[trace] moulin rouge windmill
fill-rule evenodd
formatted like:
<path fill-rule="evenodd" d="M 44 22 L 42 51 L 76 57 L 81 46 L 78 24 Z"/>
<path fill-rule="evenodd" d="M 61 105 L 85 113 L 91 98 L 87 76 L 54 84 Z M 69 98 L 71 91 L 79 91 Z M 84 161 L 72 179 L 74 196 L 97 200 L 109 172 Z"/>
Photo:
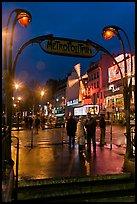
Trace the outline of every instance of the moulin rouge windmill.
<path fill-rule="evenodd" d="M 79 102 L 82 101 L 82 97 L 84 92 L 85 92 L 85 88 L 84 79 L 88 77 L 88 75 L 86 74 L 82 76 L 81 75 L 81 68 L 80 63 L 79 63 L 75 65 L 74 68 L 74 69 L 76 73 L 76 78 L 68 80 L 68 87 L 70 87 L 70 88 L 76 84 L 77 83 L 79 83 Z"/>

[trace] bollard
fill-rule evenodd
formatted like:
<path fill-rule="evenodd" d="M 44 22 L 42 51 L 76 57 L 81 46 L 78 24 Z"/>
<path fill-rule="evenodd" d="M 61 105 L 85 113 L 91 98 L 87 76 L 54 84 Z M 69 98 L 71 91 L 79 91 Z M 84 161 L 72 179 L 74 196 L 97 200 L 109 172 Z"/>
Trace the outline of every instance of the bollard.
<path fill-rule="evenodd" d="M 110 124 L 110 150 L 112 150 L 112 121 Z"/>
<path fill-rule="evenodd" d="M 61 132 L 62 144 L 63 146 L 63 137 L 62 130 Z"/>
<path fill-rule="evenodd" d="M 32 125 L 31 137 L 31 148 L 33 148 L 33 127 Z"/>

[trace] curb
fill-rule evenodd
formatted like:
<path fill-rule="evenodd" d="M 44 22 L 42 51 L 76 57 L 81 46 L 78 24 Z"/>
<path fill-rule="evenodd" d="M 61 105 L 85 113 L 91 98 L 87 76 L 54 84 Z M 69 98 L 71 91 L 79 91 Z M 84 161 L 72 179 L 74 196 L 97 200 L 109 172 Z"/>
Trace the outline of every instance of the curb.
<path fill-rule="evenodd" d="M 124 172 L 130 172 L 132 177 L 133 177 L 134 180 L 135 178 L 135 161 L 130 160 L 132 159 L 128 159 L 124 162 L 123 171 Z"/>

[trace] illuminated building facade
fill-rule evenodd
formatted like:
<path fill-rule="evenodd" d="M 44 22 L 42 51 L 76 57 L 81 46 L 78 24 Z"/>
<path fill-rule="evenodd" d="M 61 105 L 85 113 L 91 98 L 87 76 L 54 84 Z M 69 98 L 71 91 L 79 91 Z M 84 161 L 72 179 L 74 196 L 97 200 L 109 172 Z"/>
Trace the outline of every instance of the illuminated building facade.
<path fill-rule="evenodd" d="M 66 118 L 70 114 L 75 115 L 73 116 L 86 115 L 88 111 L 89 113 L 98 115 L 103 112 L 108 120 L 112 118 L 113 121 L 124 122 L 124 108 L 123 89 L 122 82 L 119 71 L 117 67 L 109 56 L 105 54 L 102 54 L 99 61 L 91 63 L 87 71 L 87 78 L 83 77 L 84 88 L 81 93 L 82 95 L 82 100 L 79 99 L 79 95 L 80 85 L 79 81 L 77 79 L 77 75 L 74 69 L 67 79 L 66 92 L 64 93 L 66 100 L 65 112 Z M 135 108 L 134 103 L 135 95 L 134 97 L 135 91 L 135 56 L 133 56 L 133 71 L 131 76 L 130 63 L 130 57 L 127 53 L 128 74 L 129 80 L 132 76 L 132 86 L 131 109 L 131 114 L 134 114 Z M 124 77 L 124 68 L 123 54 L 116 56 L 114 56 L 121 68 Z"/>
<path fill-rule="evenodd" d="M 67 80 L 66 95 L 66 105 L 65 114 L 67 118 L 70 115 L 74 115 L 74 108 L 80 106 L 81 106 L 81 102 L 79 102 L 79 81 L 77 79 L 77 72 L 76 74 L 75 70 L 73 70 L 70 75 L 69 75 Z"/>
<path fill-rule="evenodd" d="M 52 102 L 53 106 L 54 106 L 53 115 L 65 115 L 66 99 L 66 86 L 67 80 L 66 78 L 62 80 L 60 80 L 60 81 L 57 85 L 55 95 L 54 93 L 54 98 Z"/>
<path fill-rule="evenodd" d="M 112 120 L 117 122 L 118 121 L 122 123 L 124 122 L 124 106 L 123 89 L 122 82 L 119 70 L 118 70 L 116 65 L 113 65 L 108 68 L 108 87 L 105 92 L 105 107 L 107 114 L 112 116 Z M 134 115 L 135 109 L 134 100 L 135 102 L 135 95 L 134 97 L 135 89 L 135 56 L 133 56 L 133 70 L 132 74 L 130 68 L 131 70 L 130 62 L 131 64 L 131 59 L 129 54 L 126 54 L 127 66 L 129 80 L 132 76 L 132 84 L 131 103 L 131 107 L 130 111 L 131 115 Z M 116 57 L 115 58 L 119 64 L 120 65 L 123 76 L 124 77 L 125 77 L 124 70 L 124 59 L 122 54 Z"/>
<path fill-rule="evenodd" d="M 86 94 L 83 99 L 83 105 L 87 104 L 91 104 L 93 105 L 92 109 L 93 108 L 95 114 L 99 114 L 100 112 L 105 111 L 105 94 L 104 96 L 105 91 L 108 86 L 108 71 L 107 71 L 109 66 L 112 65 L 112 60 L 108 55 L 104 54 L 102 54 L 100 59 L 99 61 L 91 63 L 87 71 L 88 77 L 87 89 Z"/>
<path fill-rule="evenodd" d="M 109 56 L 105 54 L 103 54 L 98 62 L 93 62 L 88 69 L 87 73 L 88 75 L 88 82 L 85 88 L 86 88 L 85 94 L 83 94 L 83 98 L 82 102 L 83 106 L 86 105 L 92 104 L 93 105 L 92 109 L 93 109 L 95 114 L 99 114 L 95 111 L 99 108 L 99 113 L 103 113 L 105 114 L 107 119 L 111 117 L 113 121 L 116 120 L 114 121 L 124 122 L 124 108 L 123 89 L 122 82 L 121 78 L 120 73 L 117 67 Z M 135 108 L 134 104 L 135 99 L 135 56 L 133 56 L 133 71 L 131 75 L 130 64 L 131 62 L 129 54 L 126 54 L 127 60 L 127 64 L 128 74 L 129 80 L 132 76 L 132 84 L 131 105 L 131 114 L 135 115 L 134 114 Z M 121 55 L 115 56 L 114 56 L 117 61 L 120 65 L 123 76 L 125 76 L 124 73 L 124 61 L 122 53 Z M 96 106 L 95 108 L 93 107 Z"/>

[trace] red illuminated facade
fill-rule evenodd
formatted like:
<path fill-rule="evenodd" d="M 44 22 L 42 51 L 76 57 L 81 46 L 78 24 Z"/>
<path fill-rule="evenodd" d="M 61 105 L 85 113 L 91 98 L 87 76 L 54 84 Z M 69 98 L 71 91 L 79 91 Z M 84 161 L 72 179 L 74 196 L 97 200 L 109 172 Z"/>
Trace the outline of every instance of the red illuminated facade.
<path fill-rule="evenodd" d="M 113 60 L 107 54 L 102 54 L 99 61 L 91 63 L 87 71 L 87 77 L 84 82 L 84 89 L 82 93 L 82 101 L 78 101 L 79 89 L 79 85 L 78 81 L 74 84 L 77 78 L 73 75 L 75 72 L 71 74 L 68 78 L 68 83 L 67 81 L 68 86 L 66 88 L 66 105 L 65 112 L 67 116 L 70 111 L 72 115 L 80 115 L 80 113 L 86 115 L 85 109 L 89 111 L 93 114 L 97 114 L 104 113 L 106 117 L 106 119 L 110 119 L 118 121 L 124 121 L 124 106 L 123 91 L 122 80 L 118 69 Z M 131 77 L 130 64 L 130 57 L 127 53 L 127 59 L 129 79 L 132 77 L 133 78 L 132 89 L 131 107 L 131 111 L 134 115 L 135 108 L 134 104 L 135 78 L 135 56 L 133 56 L 133 72 Z M 123 54 L 116 56 L 114 56 L 118 63 L 121 68 L 122 74 L 124 78 L 123 67 L 124 67 L 123 60 Z"/>
<path fill-rule="evenodd" d="M 83 95 L 82 105 L 83 104 L 84 105 L 90 104 L 99 106 L 99 111 L 101 114 L 101 112 L 105 113 L 107 118 L 109 119 L 110 115 L 112 116 L 113 120 L 123 120 L 124 112 L 124 107 L 123 90 L 121 77 L 119 71 L 117 67 L 109 56 L 105 54 L 103 54 L 98 62 L 93 62 L 88 69 L 87 73 L 88 75 L 88 82 L 85 88 L 86 88 L 85 95 Z M 133 71 L 132 75 L 133 79 L 132 80 L 133 82 L 132 86 L 133 90 L 131 102 L 131 112 L 134 112 L 134 97 L 135 81 L 135 77 L 133 73 L 135 73 L 135 56 L 133 56 Z M 124 78 L 124 66 L 123 55 L 117 55 L 119 56 L 114 56 L 118 63 L 121 68 L 122 73 Z M 130 62 L 130 58 L 129 54 L 126 54 L 127 59 L 129 79 L 131 78 Z"/>
<path fill-rule="evenodd" d="M 99 107 L 99 111 L 103 111 L 105 108 L 105 98 L 104 94 L 106 89 L 108 86 L 108 67 L 110 67 L 113 63 L 111 58 L 107 55 L 103 54 L 102 56 L 101 54 L 101 59 L 97 62 L 95 62 L 91 63 L 91 64 L 87 71 L 88 77 L 88 81 L 86 89 L 86 96 L 83 97 L 83 99 L 82 104 L 85 105 L 90 104 L 94 105 L 98 105 Z"/>

